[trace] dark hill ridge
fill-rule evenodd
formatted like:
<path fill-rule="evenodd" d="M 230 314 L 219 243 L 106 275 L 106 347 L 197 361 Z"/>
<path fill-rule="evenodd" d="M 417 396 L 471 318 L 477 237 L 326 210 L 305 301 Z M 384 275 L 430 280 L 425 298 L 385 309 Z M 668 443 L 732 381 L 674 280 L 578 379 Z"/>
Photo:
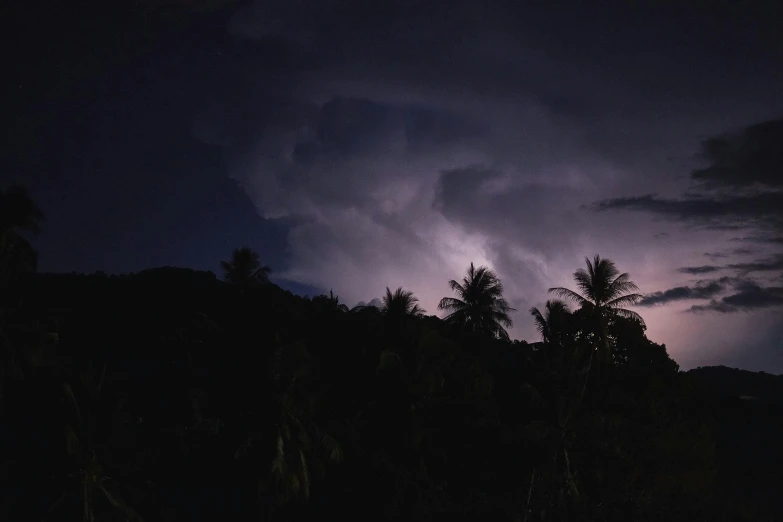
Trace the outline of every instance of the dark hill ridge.
<path fill-rule="evenodd" d="M 696 368 L 682 374 L 692 391 L 698 396 L 703 412 L 708 412 L 712 419 L 715 434 L 717 467 L 716 490 L 721 497 L 736 506 L 742 506 L 740 512 L 745 515 L 745 520 L 780 520 L 783 515 L 778 497 L 783 488 L 783 473 L 781 469 L 781 442 L 783 438 L 783 376 L 737 369 L 721 366 Z"/>
<path fill-rule="evenodd" d="M 725 397 L 738 397 L 766 402 L 783 403 L 783 375 L 775 375 L 762 372 L 755 372 L 721 366 L 709 366 L 692 369 L 684 373 L 687 381 L 699 389 L 714 396 Z"/>

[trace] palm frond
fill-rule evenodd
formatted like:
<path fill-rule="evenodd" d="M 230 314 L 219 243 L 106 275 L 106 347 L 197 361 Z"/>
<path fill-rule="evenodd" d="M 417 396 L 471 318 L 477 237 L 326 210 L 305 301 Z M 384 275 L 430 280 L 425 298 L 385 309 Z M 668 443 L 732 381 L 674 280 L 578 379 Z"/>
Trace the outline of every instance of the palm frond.
<path fill-rule="evenodd" d="M 644 297 L 640 294 L 626 294 L 611 300 L 604 305 L 611 308 L 618 308 L 623 306 L 632 305 L 637 303 Z"/>
<path fill-rule="evenodd" d="M 548 332 L 548 325 L 546 320 L 543 315 L 538 308 L 532 307 L 529 312 L 534 318 L 535 325 L 537 330 L 542 337 L 544 341 L 548 340 L 549 335 Z"/>
<path fill-rule="evenodd" d="M 76 399 L 72 388 L 70 383 L 63 383 L 63 390 L 67 399 L 69 403 L 76 413 L 77 417 L 80 427 L 84 424 L 83 423 L 78 403 Z"/>
<path fill-rule="evenodd" d="M 309 499 L 310 487 L 310 476 L 309 469 L 306 456 L 305 456 L 304 452 L 300 447 L 299 452 L 299 458 L 302 480 L 301 479 L 302 489 L 302 493 L 305 500 Z"/>
<path fill-rule="evenodd" d="M 466 292 L 466 288 L 467 284 L 464 286 L 455 280 L 450 280 L 448 283 L 449 287 L 459 295 L 464 296 Z"/>
<path fill-rule="evenodd" d="M 585 263 L 587 268 L 587 272 L 583 268 L 578 270 L 586 274 L 589 280 L 596 280 L 596 270 L 600 263 L 600 258 L 596 255 L 594 259 L 594 263 L 591 263 L 589 257 L 585 257 Z"/>
<path fill-rule="evenodd" d="M 615 314 L 621 317 L 638 321 L 642 326 L 646 326 L 646 325 L 642 317 L 636 312 L 627 309 L 617 308 L 613 310 Z"/>
<path fill-rule="evenodd" d="M 469 306 L 465 302 L 459 299 L 450 297 L 445 297 L 441 299 L 438 305 L 438 310 L 454 311 L 461 310 Z"/>
<path fill-rule="evenodd" d="M 619 273 L 614 262 L 607 259 L 602 259 L 599 255 L 595 255 L 592 268 L 594 277 L 604 279 L 608 281 L 614 278 Z M 589 261 L 587 258 L 586 260 L 589 266 Z"/>
<path fill-rule="evenodd" d="M 639 289 L 635 283 L 631 281 L 628 274 L 624 273 L 619 276 L 610 283 L 608 288 L 609 290 L 609 298 L 610 298 L 631 292 L 637 292 Z"/>
<path fill-rule="evenodd" d="M 101 484 L 99 487 L 101 491 L 112 506 L 122 514 L 124 519 L 129 522 L 143 522 L 142 518 L 139 514 L 123 501 L 123 499 L 116 494 L 109 491 L 105 484 Z"/>
<path fill-rule="evenodd" d="M 495 334 L 498 339 L 505 341 L 509 341 L 510 337 L 506 329 L 502 327 L 498 326 Z"/>
<path fill-rule="evenodd" d="M 287 472 L 287 466 L 285 456 L 285 441 L 282 433 L 278 433 L 275 456 L 271 466 L 271 470 L 274 475 L 279 478 L 284 476 Z"/>
<path fill-rule="evenodd" d="M 66 424 L 65 428 L 66 450 L 68 455 L 71 456 L 75 455 L 77 453 L 79 446 L 79 439 L 77 435 L 73 429 L 69 424 Z"/>
<path fill-rule="evenodd" d="M 318 426 L 314 426 L 314 432 L 319 441 L 320 445 L 326 450 L 330 459 L 336 462 L 341 462 L 343 458 L 343 452 L 341 447 L 337 441 Z"/>
<path fill-rule="evenodd" d="M 564 299 L 570 300 L 581 307 L 592 304 L 586 298 L 574 291 L 563 287 L 554 287 L 548 289 L 548 292 L 553 294 Z"/>
<path fill-rule="evenodd" d="M 596 287 L 594 284 L 595 280 L 593 276 L 583 269 L 578 269 L 573 276 L 578 288 L 581 290 L 583 296 L 593 300 L 596 300 Z"/>

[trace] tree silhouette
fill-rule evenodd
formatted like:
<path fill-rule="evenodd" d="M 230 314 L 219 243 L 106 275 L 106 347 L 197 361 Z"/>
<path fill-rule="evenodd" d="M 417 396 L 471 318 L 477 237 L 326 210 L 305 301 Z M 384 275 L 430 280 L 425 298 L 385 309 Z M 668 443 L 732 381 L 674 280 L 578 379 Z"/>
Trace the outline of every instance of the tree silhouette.
<path fill-rule="evenodd" d="M 54 511 L 68 496 L 80 496 L 84 522 L 93 522 L 98 514 L 106 511 L 102 504 L 121 516 L 123 520 L 142 522 L 141 516 L 124 501 L 117 492 L 119 484 L 106 474 L 96 452 L 95 436 L 99 419 L 93 409 L 100 403 L 106 370 L 105 364 L 99 375 L 91 364 L 80 376 L 87 400 L 80 404 L 70 383 L 64 383 L 62 387 L 63 396 L 70 409 L 70 417 L 65 426 L 65 440 L 68 457 L 74 462 L 77 471 L 68 476 L 76 479 L 75 483 L 71 482 L 65 491 L 49 510 Z"/>
<path fill-rule="evenodd" d="M 350 311 L 347 305 L 339 302 L 339 296 L 335 295 L 331 289 L 328 296 L 324 294 L 314 296 L 311 301 L 319 306 L 320 310 L 330 313 L 340 312 L 341 313 Z"/>
<path fill-rule="evenodd" d="M 599 351 L 599 357 L 604 361 L 608 361 L 611 356 L 608 329 L 609 322 L 614 317 L 620 317 L 637 320 L 644 326 L 644 321 L 638 313 L 622 307 L 636 303 L 643 297 L 639 294 L 634 292 L 638 290 L 637 285 L 631 281 L 627 273 L 620 274 L 614 263 L 610 260 L 601 258 L 597 254 L 591 263 L 590 258 L 585 258 L 587 268 L 577 270 L 574 274 L 574 279 L 580 292 L 561 287 L 550 288 L 549 292 L 574 302 L 597 324 L 595 350 Z"/>
<path fill-rule="evenodd" d="M 274 407 L 271 441 L 258 433 L 250 433 L 244 443 L 235 451 L 235 458 L 244 455 L 259 441 L 272 445 L 272 456 L 267 473 L 263 475 L 259 483 L 259 493 L 265 518 L 269 516 L 270 500 L 279 507 L 291 501 L 307 501 L 310 496 L 312 482 L 316 470 L 323 467 L 323 461 L 342 462 L 343 452 L 341 445 L 316 421 L 320 390 L 314 374 L 318 362 L 309 354 L 303 343 L 293 345 L 276 348 L 269 362 L 271 383 L 273 387 Z M 268 419 L 261 419 L 267 424 Z"/>
<path fill-rule="evenodd" d="M 25 232 L 36 233 L 40 231 L 40 224 L 43 219 L 43 213 L 34 203 L 24 188 L 20 187 L 10 187 L 4 191 L 0 190 L 0 286 L 7 282 L 15 273 L 35 271 L 37 267 L 37 255 L 28 241 L 21 233 Z"/>
<path fill-rule="evenodd" d="M 387 286 L 381 310 L 387 317 L 392 317 L 396 318 L 408 316 L 422 316 L 426 311 L 419 306 L 418 300 L 411 291 L 406 291 L 399 287 L 393 293 Z"/>
<path fill-rule="evenodd" d="M 224 271 L 224 277 L 227 282 L 238 285 L 242 287 L 251 287 L 268 283 L 271 270 L 268 266 L 262 266 L 259 260 L 258 254 L 248 247 L 243 247 L 233 250 L 231 261 L 221 261 L 221 265 Z"/>
<path fill-rule="evenodd" d="M 26 231 L 36 233 L 40 231 L 40 224 L 43 219 L 43 213 L 34 203 L 24 188 L 15 186 L 7 189 L 4 192 L 0 189 L 0 234 L 4 234 L 10 231 Z"/>
<path fill-rule="evenodd" d="M 562 344 L 564 333 L 565 335 L 566 322 L 570 313 L 567 304 L 560 300 L 548 300 L 545 305 L 543 314 L 537 307 L 531 307 L 530 312 L 533 317 L 536 324 L 537 331 L 541 334 L 544 344 Z"/>
<path fill-rule="evenodd" d="M 476 268 L 472 262 L 466 274 L 461 283 L 454 280 L 449 281 L 449 285 L 458 297 L 444 297 L 438 305 L 438 309 L 450 312 L 445 321 L 457 325 L 469 332 L 487 334 L 499 339 L 508 340 L 509 336 L 505 328 L 511 327 L 513 323 L 509 314 L 514 311 L 503 297 L 503 287 L 498 277 L 488 268 L 483 266 Z"/>

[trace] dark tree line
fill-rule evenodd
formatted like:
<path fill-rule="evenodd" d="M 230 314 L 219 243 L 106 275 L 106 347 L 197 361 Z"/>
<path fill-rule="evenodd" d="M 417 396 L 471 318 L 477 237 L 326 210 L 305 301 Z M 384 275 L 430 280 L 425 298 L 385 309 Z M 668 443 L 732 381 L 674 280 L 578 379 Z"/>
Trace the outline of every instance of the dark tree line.
<path fill-rule="evenodd" d="M 22 190 L 14 189 L 0 193 L 0 235 L 2 248 L 0 438 L 3 450 L 0 518 L 10 520 L 300 520 L 333 519 L 406 520 L 736 520 L 742 513 L 716 494 L 715 427 L 664 347 L 647 339 L 643 319 L 625 307 L 640 299 L 635 284 L 610 261 L 597 256 L 574 274 L 576 290 L 557 287 L 549 291 L 575 304 L 554 300 L 530 312 L 543 340 L 532 344 L 508 339 L 512 309 L 504 298 L 502 283 L 490 268 L 469 266 L 463 279 L 446 283 L 453 294 L 439 301 L 446 318 L 426 315 L 412 291 L 388 288 L 380 306 L 347 307 L 333 294 L 302 299 L 269 282 L 270 271 L 249 248 L 237 249 L 223 265 L 225 283 L 212 274 L 177 268 L 153 269 L 125 276 L 34 274 L 33 252 L 23 234 L 36 229 L 43 216 Z"/>

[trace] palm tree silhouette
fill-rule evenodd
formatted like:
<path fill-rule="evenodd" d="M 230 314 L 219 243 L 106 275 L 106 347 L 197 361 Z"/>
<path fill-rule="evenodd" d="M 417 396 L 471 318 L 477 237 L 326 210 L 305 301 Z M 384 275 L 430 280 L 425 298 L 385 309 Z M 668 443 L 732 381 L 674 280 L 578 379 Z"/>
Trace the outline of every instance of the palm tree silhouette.
<path fill-rule="evenodd" d="M 272 270 L 267 266 L 262 266 L 259 260 L 258 254 L 248 247 L 243 247 L 233 250 L 231 261 L 221 261 L 221 265 L 224 271 L 224 277 L 227 282 L 244 287 L 258 286 L 269 282 L 269 274 Z"/>
<path fill-rule="evenodd" d="M 20 187 L 10 187 L 4 191 L 0 190 L 0 287 L 15 273 L 29 271 L 35 271 L 37 264 L 37 255 L 28 241 L 21 233 L 25 232 L 36 233 L 40 231 L 40 224 L 43 219 L 43 213 L 34 203 L 24 188 Z"/>
<path fill-rule="evenodd" d="M 290 391 L 286 391 L 279 399 L 280 414 L 275 445 L 275 452 L 270 471 L 275 484 L 278 498 L 281 503 L 296 499 L 305 501 L 309 499 L 311 484 L 311 461 L 318 458 L 320 453 L 336 463 L 342 461 L 342 449 L 337 441 L 312 420 L 311 413 L 300 404 L 301 399 L 295 397 Z"/>
<path fill-rule="evenodd" d="M 250 433 L 247 438 L 235 452 L 235 459 L 244 455 L 259 441 L 273 444 L 273 455 L 268 471 L 259 481 L 259 494 L 264 520 L 272 516 L 268 510 L 291 501 L 308 501 L 314 471 L 322 467 L 325 461 L 342 462 L 343 450 L 339 443 L 316 421 L 320 390 L 313 374 L 317 363 L 308 352 L 303 343 L 296 344 L 276 348 L 270 361 L 271 382 L 273 386 L 274 406 L 276 421 L 273 426 L 272 440 L 266 439 L 262 433 Z"/>
<path fill-rule="evenodd" d="M 550 288 L 549 292 L 572 301 L 588 313 L 589 317 L 597 323 L 595 350 L 599 352 L 599 357 L 604 361 L 608 361 L 611 356 L 608 333 L 608 325 L 610 320 L 617 316 L 637 320 L 644 326 L 644 322 L 640 314 L 622 307 L 636 303 L 643 297 L 637 292 L 638 286 L 631 281 L 627 273 L 620 274 L 614 263 L 607 259 L 601 259 L 599 255 L 595 255 L 592 263 L 589 258 L 585 258 L 587 268 L 577 270 L 574 274 L 574 279 L 580 292 L 561 287 Z"/>
<path fill-rule="evenodd" d="M 399 287 L 393 293 L 387 286 L 381 310 L 387 317 L 393 317 L 397 318 L 407 316 L 422 316 L 426 311 L 419 306 L 418 300 L 411 291 L 406 291 Z"/>
<path fill-rule="evenodd" d="M 93 522 L 99 512 L 105 512 L 107 507 L 128 522 L 142 522 L 142 517 L 121 498 L 118 493 L 119 484 L 105 473 L 104 469 L 97 455 L 93 439 L 95 434 L 98 418 L 93 408 L 100 403 L 106 368 L 105 363 L 99 375 L 90 364 L 86 371 L 81 372 L 81 380 L 87 400 L 81 403 L 77 399 L 72 386 L 67 382 L 63 384 L 62 391 L 66 402 L 70 407 L 70 417 L 65 426 L 66 449 L 69 457 L 78 464 L 76 472 L 69 475 L 73 480 L 66 490 L 50 508 L 49 512 L 54 511 L 68 496 L 81 496 L 83 517 L 84 522 Z"/>
<path fill-rule="evenodd" d="M 509 314 L 514 311 L 502 296 L 503 288 L 499 279 L 493 271 L 483 266 L 476 268 L 472 262 L 461 284 L 454 280 L 449 281 L 449 285 L 458 297 L 444 297 L 438 305 L 438 309 L 450 312 L 446 317 L 445 321 L 459 326 L 469 332 L 487 334 L 500 339 L 508 340 L 509 336 L 505 328 L 511 327 L 513 323 Z"/>
<path fill-rule="evenodd" d="M 543 313 L 536 307 L 531 307 L 530 312 L 534 319 L 537 331 L 541 334 L 543 342 L 548 345 L 558 345 L 562 344 L 565 332 L 566 324 L 570 311 L 566 303 L 560 300 L 547 300 Z"/>

